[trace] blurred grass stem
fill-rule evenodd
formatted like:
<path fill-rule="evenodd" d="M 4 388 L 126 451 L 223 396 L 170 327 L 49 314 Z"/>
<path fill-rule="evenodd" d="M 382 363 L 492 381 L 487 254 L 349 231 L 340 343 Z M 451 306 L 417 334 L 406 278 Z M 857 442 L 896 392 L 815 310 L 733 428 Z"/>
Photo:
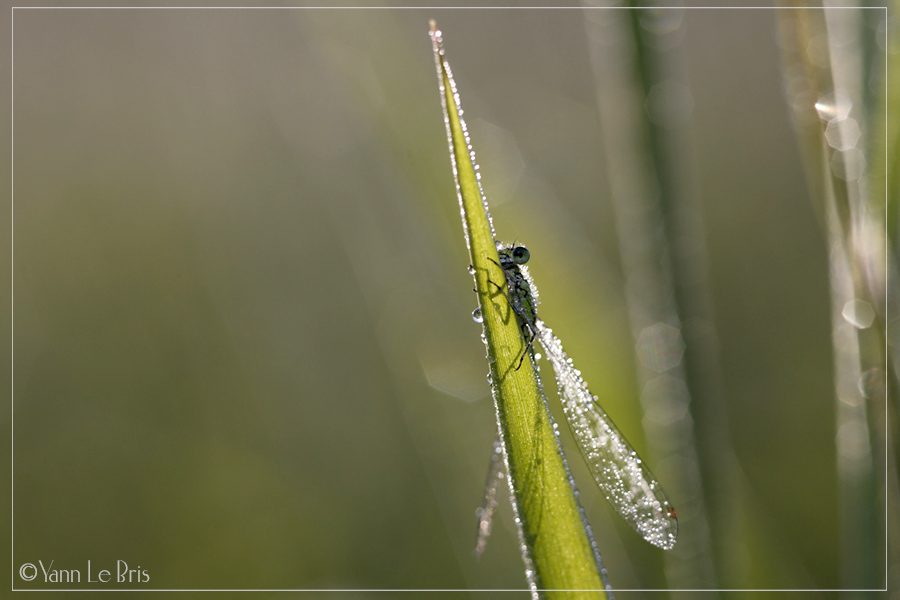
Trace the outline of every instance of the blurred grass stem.
<path fill-rule="evenodd" d="M 835 375 L 838 475 L 840 500 L 841 582 L 844 588 L 879 589 L 885 584 L 886 539 L 881 515 L 887 514 L 896 530 L 898 515 L 886 513 L 885 488 L 896 476 L 885 478 L 886 434 L 886 292 L 888 288 L 884 230 L 885 200 L 869 194 L 866 166 L 872 163 L 872 147 L 857 132 L 870 132 L 878 122 L 866 108 L 882 104 L 868 94 L 861 76 L 865 72 L 863 56 L 869 55 L 881 64 L 870 71 L 879 74 L 883 68 L 879 53 L 864 53 L 864 9 L 778 10 L 786 90 L 814 204 L 819 213 L 830 252 L 833 348 Z M 896 449 L 891 454 L 892 470 L 896 470 Z"/>
<path fill-rule="evenodd" d="M 718 580 L 710 531 L 718 536 L 720 556 L 733 532 L 727 530 L 740 520 L 735 519 L 733 477 L 736 471 L 723 409 L 721 377 L 716 357 L 717 344 L 706 278 L 706 259 L 699 211 L 691 204 L 690 162 L 679 157 L 689 155 L 685 132 L 691 102 L 677 50 L 683 35 L 683 11 L 626 10 L 586 10 L 585 15 L 595 74 L 596 90 L 626 288 L 626 299 L 636 353 L 649 450 L 657 463 L 665 460 L 676 481 L 663 481 L 680 508 L 681 546 L 690 548 L 689 554 L 666 554 L 666 574 L 672 588 L 716 588 Z M 679 414 L 684 416 L 658 424 L 653 416 Z M 654 356 L 683 357 L 657 363 L 649 358 Z M 717 507 L 714 515 L 708 515 L 707 506 Z"/>

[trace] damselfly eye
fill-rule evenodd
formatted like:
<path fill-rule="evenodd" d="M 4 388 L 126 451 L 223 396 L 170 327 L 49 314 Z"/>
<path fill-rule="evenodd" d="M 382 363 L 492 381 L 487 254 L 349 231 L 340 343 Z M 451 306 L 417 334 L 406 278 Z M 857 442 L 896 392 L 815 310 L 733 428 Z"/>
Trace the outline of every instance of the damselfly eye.
<path fill-rule="evenodd" d="M 513 262 L 520 265 L 524 264 L 528 261 L 530 257 L 530 253 L 525 247 L 521 246 L 517 246 L 512 250 L 512 254 Z"/>

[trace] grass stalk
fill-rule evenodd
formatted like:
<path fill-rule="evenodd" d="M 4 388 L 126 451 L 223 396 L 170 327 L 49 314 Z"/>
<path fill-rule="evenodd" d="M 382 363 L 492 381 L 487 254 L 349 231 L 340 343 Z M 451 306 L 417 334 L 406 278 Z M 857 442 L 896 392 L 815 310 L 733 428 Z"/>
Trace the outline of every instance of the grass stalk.
<path fill-rule="evenodd" d="M 884 530 L 886 471 L 885 375 L 887 371 L 885 344 L 886 307 L 884 299 L 886 280 L 884 222 L 885 208 L 883 200 L 875 202 L 867 188 L 866 165 L 872 163 L 871 145 L 865 135 L 857 143 L 857 131 L 872 131 L 873 117 L 866 108 L 884 103 L 868 101 L 861 77 L 865 34 L 861 10 L 824 9 L 820 10 L 784 10 L 778 12 L 787 93 L 814 203 L 820 215 L 829 248 L 836 397 L 836 442 L 840 503 L 841 583 L 844 588 L 879 589 L 884 583 Z M 810 48 L 819 48 L 813 57 Z"/>
<path fill-rule="evenodd" d="M 531 360 L 519 361 L 527 346 L 515 315 L 500 288 L 504 288 L 504 275 L 498 264 L 499 260 L 493 227 L 481 188 L 473 150 L 463 118 L 457 88 L 445 56 L 441 33 L 432 21 L 431 33 L 453 168 L 466 238 L 482 317 L 499 432 L 503 447 L 528 581 L 533 597 L 607 597 L 596 549 L 576 498 L 536 371 Z"/>
<path fill-rule="evenodd" d="M 628 10 L 587 10 L 586 25 L 591 48 L 608 174 L 612 189 L 612 203 L 626 283 L 626 300 L 636 354 L 637 375 L 645 414 L 671 414 L 674 406 L 689 408 L 680 419 L 648 431 L 647 442 L 653 461 L 673 459 L 675 478 L 665 485 L 679 504 L 681 543 L 693 548 L 689 560 L 678 553 L 665 554 L 668 583 L 675 588 L 719 587 L 710 533 L 722 533 L 723 523 L 735 523 L 733 457 L 722 400 L 721 381 L 707 280 L 702 225 L 697 207 L 692 206 L 686 136 L 688 117 L 683 107 L 687 88 L 677 66 L 682 14 L 678 11 Z M 663 330 L 674 334 L 665 347 L 651 349 L 665 355 L 677 355 L 684 349 L 683 360 L 651 369 L 642 359 L 651 350 L 646 340 L 661 339 L 653 333 Z M 662 124 L 649 120 L 645 105 L 655 106 L 655 119 L 669 118 Z M 677 241 L 694 240 L 688 253 Z M 717 509 L 710 517 L 707 505 Z"/>

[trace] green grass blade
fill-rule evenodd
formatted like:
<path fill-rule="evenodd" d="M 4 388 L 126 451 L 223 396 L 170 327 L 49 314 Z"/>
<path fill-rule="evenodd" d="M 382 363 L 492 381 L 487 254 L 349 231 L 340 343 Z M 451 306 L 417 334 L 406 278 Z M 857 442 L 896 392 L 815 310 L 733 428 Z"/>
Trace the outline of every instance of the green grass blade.
<path fill-rule="evenodd" d="M 492 223 L 476 172 L 474 154 L 462 116 L 457 89 L 443 51 L 441 33 L 432 21 L 431 32 L 454 173 L 483 322 L 499 430 L 503 441 L 512 490 L 513 506 L 517 516 L 527 577 L 534 597 L 541 588 L 547 597 L 599 597 L 605 597 L 601 568 L 588 528 L 583 519 L 547 408 L 538 377 L 530 360 L 518 362 L 527 347 L 515 315 L 498 286 L 504 287 L 504 274 L 497 264 L 499 260 Z M 552 590 L 583 590 L 579 592 L 556 592 Z"/>

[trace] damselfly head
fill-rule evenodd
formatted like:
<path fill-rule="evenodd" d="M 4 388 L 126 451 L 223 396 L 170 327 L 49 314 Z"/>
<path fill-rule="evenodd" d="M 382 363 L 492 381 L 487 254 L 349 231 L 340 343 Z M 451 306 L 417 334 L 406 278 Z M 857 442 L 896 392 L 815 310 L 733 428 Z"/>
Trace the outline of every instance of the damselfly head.
<path fill-rule="evenodd" d="M 501 265 L 506 265 L 510 263 L 518 265 L 524 265 L 530 258 L 530 252 L 523 246 L 514 246 L 500 249 L 500 253 Z"/>

